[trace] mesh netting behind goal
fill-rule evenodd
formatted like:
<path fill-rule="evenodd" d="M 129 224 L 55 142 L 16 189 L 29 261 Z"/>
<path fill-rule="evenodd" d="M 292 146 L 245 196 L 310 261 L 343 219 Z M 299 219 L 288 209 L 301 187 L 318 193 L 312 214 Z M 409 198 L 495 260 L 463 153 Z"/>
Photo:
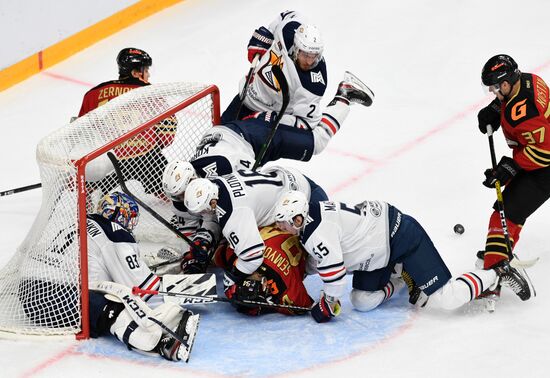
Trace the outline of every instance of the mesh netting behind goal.
<path fill-rule="evenodd" d="M 81 237 L 87 235 L 84 229 L 86 213 L 94 211 L 98 201 L 104 194 L 121 189 L 105 152 L 112 151 L 119 159 L 127 185 L 136 195 L 169 221 L 171 216 L 170 204 L 162 191 L 162 172 L 167 163 L 176 158 L 190 160 L 202 135 L 219 120 L 219 92 L 215 86 L 185 83 L 171 83 L 146 86 L 126 93 L 47 136 L 38 145 L 36 155 L 42 181 L 42 205 L 29 233 L 8 263 L 0 272 L 0 332 L 13 335 L 67 335 L 76 334 L 88 338 L 87 321 L 82 315 L 87 312 L 87 266 L 80 261 L 86 258 L 85 244 Z M 135 231 L 137 239 L 176 244 L 175 237 L 162 224 L 142 210 L 139 223 Z"/>

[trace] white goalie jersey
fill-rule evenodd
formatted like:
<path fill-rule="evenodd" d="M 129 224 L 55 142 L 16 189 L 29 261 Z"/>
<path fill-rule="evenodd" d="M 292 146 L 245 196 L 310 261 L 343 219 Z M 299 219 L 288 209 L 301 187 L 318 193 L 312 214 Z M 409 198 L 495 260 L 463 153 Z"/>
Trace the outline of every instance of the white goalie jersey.
<path fill-rule="evenodd" d="M 257 172 L 244 170 L 239 170 L 233 174 L 213 179 L 212 180 L 219 188 L 219 197 L 216 211 L 223 234 L 230 244 L 238 258 L 236 266 L 241 272 L 251 274 L 260 266 L 263 260 L 264 243 L 257 228 L 275 223 L 274 208 L 280 196 L 289 190 L 297 190 L 303 192 L 309 198 L 311 193 L 311 189 L 306 177 L 294 169 L 277 167 L 270 167 Z"/>
<path fill-rule="evenodd" d="M 271 47 L 261 58 L 253 72 L 253 78 L 247 89 L 244 104 L 249 109 L 260 112 L 267 111 L 274 111 L 279 112 L 282 106 L 282 95 L 278 84 L 272 73 L 272 66 L 279 65 L 288 83 L 290 100 L 281 124 L 302 128 L 314 129 L 319 123 L 322 116 L 322 111 L 320 107 L 320 102 L 327 85 L 327 73 L 324 58 L 312 69 L 307 71 L 302 71 L 296 67 L 291 57 L 295 31 L 304 21 L 303 16 L 296 12 L 283 12 L 268 27 L 275 37 Z M 246 78 L 240 82 L 243 89 Z"/>
<path fill-rule="evenodd" d="M 159 290 L 161 281 L 160 277 L 152 273 L 141 257 L 138 247 L 132 234 L 116 223 L 110 221 L 97 214 L 93 214 L 87 218 L 88 246 L 88 274 L 89 282 L 110 281 L 129 287 L 137 286 L 143 289 Z M 154 307 L 162 303 L 162 297 L 146 295 L 142 298 Z"/>
<path fill-rule="evenodd" d="M 372 271 L 387 266 L 390 256 L 390 239 L 388 213 L 388 204 L 381 201 L 366 201 L 361 208 L 338 202 L 324 201 L 310 205 L 310 209 L 306 224 L 301 236 L 302 243 L 307 251 L 317 262 L 317 270 L 324 283 L 324 291 L 327 296 L 341 297 L 346 289 L 345 277 L 347 273 L 358 270 L 365 271 Z"/>

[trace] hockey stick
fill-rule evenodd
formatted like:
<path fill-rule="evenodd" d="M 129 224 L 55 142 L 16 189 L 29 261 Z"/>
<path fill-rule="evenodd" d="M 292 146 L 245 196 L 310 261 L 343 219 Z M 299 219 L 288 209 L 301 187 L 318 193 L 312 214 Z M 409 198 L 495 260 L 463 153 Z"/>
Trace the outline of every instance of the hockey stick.
<path fill-rule="evenodd" d="M 203 251 L 197 246 L 185 235 L 179 231 L 174 227 L 165 219 L 159 214 L 145 203 L 137 197 L 127 188 L 121 169 L 120 164 L 118 160 L 112 152 L 108 152 L 107 155 L 111 161 L 113 165 L 114 169 L 120 185 L 123 192 L 132 197 L 139 205 L 153 216 L 157 220 L 177 236 L 185 241 L 195 252 L 200 253 Z M 170 262 L 173 263 L 174 261 Z M 167 265 L 168 263 L 164 264 Z"/>
<path fill-rule="evenodd" d="M 262 160 L 278 128 L 280 122 L 285 113 L 287 107 L 289 103 L 289 90 L 288 83 L 281 69 L 278 65 L 272 65 L 272 73 L 279 83 L 282 94 L 283 99 L 281 108 L 277 116 L 273 122 L 271 132 L 267 139 L 262 146 L 260 152 L 259 152 L 253 167 L 252 170 L 255 171 L 261 163 Z"/>
<path fill-rule="evenodd" d="M 240 113 L 245 100 L 246 94 L 248 87 L 252 80 L 252 74 L 260 58 L 260 54 L 256 54 L 254 57 L 253 61 L 251 62 L 251 66 L 246 77 L 245 85 L 244 86 L 240 94 L 239 95 L 239 101 L 240 101 L 235 114 L 234 117 L 237 121 Z"/>
<path fill-rule="evenodd" d="M 257 306 L 265 308 L 285 309 L 308 312 L 312 308 L 297 306 L 280 304 L 261 302 L 249 300 L 236 300 L 215 296 L 187 295 L 189 294 L 162 291 L 141 289 L 138 287 L 133 287 L 131 292 L 135 295 L 154 295 L 171 296 L 183 298 L 185 300 L 180 304 L 202 304 L 218 302 L 223 302 L 248 306 Z"/>
<path fill-rule="evenodd" d="M 150 315 L 152 311 L 150 307 L 138 296 L 132 293 L 132 297 L 131 298 L 129 288 L 121 284 L 107 281 L 97 281 L 95 282 L 90 282 L 89 285 L 90 290 L 98 291 L 104 293 L 106 299 L 123 304 L 130 314 L 133 320 L 138 324 L 148 327 L 149 326 L 144 320 L 148 320 L 154 323 L 184 345 L 188 344 L 183 338 L 173 331 L 162 322 Z"/>
<path fill-rule="evenodd" d="M 501 187 L 499 180 L 495 180 L 495 186 L 497 197 L 497 207 L 500 218 L 504 236 L 507 249 L 507 253 L 510 261 L 518 258 L 513 252 L 512 246 L 508 230 L 504 207 L 503 198 Z M 487 125 L 487 132 L 491 157 L 492 167 L 495 171 L 497 166 L 494 144 L 493 135 L 493 130 L 491 125 Z M 520 269 L 524 275 L 533 291 L 533 296 L 537 297 L 536 296 L 536 291 L 530 278 L 526 271 L 522 267 L 516 266 L 516 268 Z"/>
<path fill-rule="evenodd" d="M 0 192 L 0 197 L 14 194 L 39 188 L 43 185 L 39 183 L 35 184 L 16 188 Z"/>

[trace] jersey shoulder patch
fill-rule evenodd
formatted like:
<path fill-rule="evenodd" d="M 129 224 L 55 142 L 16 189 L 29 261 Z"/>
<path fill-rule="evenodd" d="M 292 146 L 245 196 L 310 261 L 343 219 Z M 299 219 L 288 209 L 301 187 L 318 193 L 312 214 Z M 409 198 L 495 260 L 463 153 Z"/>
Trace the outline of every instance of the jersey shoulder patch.
<path fill-rule="evenodd" d="M 521 75 L 521 86 L 518 94 L 514 97 L 506 104 L 504 116 L 509 125 L 514 128 L 523 122 L 538 116 L 539 112 L 535 100 L 535 83 L 533 80 L 533 75 L 525 73 Z"/>
<path fill-rule="evenodd" d="M 305 244 L 309 238 L 317 228 L 321 222 L 322 219 L 321 214 L 321 203 L 317 202 L 318 203 L 310 203 L 308 216 L 306 220 L 306 224 L 302 233 L 301 238 L 302 244 Z"/>
<path fill-rule="evenodd" d="M 97 224 L 110 241 L 114 243 L 136 243 L 135 239 L 131 233 L 127 230 L 118 224 L 110 221 L 98 214 L 93 214 L 87 217 L 95 222 L 87 222 L 87 231 L 89 236 L 93 237 L 97 235 L 99 231 L 93 223 Z"/>
<path fill-rule="evenodd" d="M 307 71 L 303 71 L 297 68 L 296 70 L 298 74 L 301 84 L 303 88 L 315 95 L 321 97 L 324 95 L 327 85 L 327 78 L 326 63 L 323 57 L 314 69 Z"/>
<path fill-rule="evenodd" d="M 219 187 L 217 207 L 216 208 L 216 214 L 220 225 L 222 229 L 224 228 L 233 211 L 233 206 L 231 196 L 224 180 L 220 178 L 211 181 Z"/>

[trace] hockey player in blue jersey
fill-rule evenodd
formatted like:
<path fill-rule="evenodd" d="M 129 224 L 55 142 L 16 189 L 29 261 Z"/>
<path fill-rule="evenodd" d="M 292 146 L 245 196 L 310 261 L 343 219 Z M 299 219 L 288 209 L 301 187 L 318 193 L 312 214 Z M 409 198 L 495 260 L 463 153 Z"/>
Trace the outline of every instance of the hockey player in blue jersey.
<path fill-rule="evenodd" d="M 530 299 L 530 289 L 524 277 L 505 260 L 489 270 L 477 270 L 452 279 L 451 274 L 426 232 L 414 218 L 401 212 L 390 204 L 380 201 L 366 201 L 356 206 L 338 202 L 326 201 L 309 204 L 307 199 L 301 192 L 289 191 L 278 200 L 275 212 L 278 227 L 285 231 L 300 235 L 304 248 L 317 262 L 317 269 L 324 284 L 323 293 L 311 312 L 316 322 L 326 322 L 340 313 L 340 298 L 346 290 L 346 273 L 353 273 L 351 302 L 358 311 L 369 311 L 390 298 L 399 282 L 391 277 L 397 265 L 402 265 L 402 278 L 410 287 L 410 302 L 421 307 L 434 307 L 446 309 L 455 309 L 478 297 L 485 290 L 500 284 L 510 287 L 522 300 Z"/>

